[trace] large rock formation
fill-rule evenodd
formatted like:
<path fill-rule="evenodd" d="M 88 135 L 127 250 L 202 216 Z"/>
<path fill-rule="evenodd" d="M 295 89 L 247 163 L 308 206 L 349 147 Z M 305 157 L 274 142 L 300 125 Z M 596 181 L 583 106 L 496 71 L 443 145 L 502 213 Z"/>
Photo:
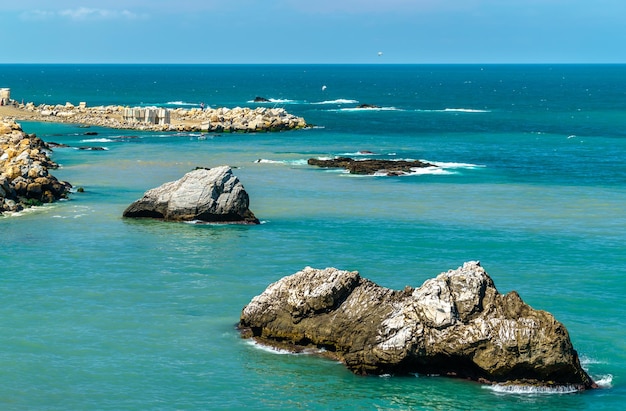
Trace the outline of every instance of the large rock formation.
<path fill-rule="evenodd" d="M 324 349 L 325 354 L 344 362 L 350 370 L 360 374 L 400 374 L 415 373 L 447 375 L 484 382 L 512 382 L 525 384 L 574 386 L 578 389 L 592 388 L 596 385 L 582 368 L 565 327 L 547 312 L 535 310 L 523 302 L 517 293 L 499 294 L 491 279 L 477 261 L 469 263 L 428 280 L 418 289 L 408 287 L 401 291 L 387 289 L 360 277 L 359 273 L 329 268 L 321 270 L 308 267 L 271 285 L 243 309 L 239 325 L 244 337 L 252 337 L 261 343 L 297 351 L 307 347 Z"/>
<path fill-rule="evenodd" d="M 338 157 L 331 159 L 323 159 L 309 158 L 307 164 L 327 168 L 343 168 L 348 170 L 351 174 L 370 175 L 376 174 L 395 175 L 400 175 L 410 173 L 416 168 L 435 167 L 435 165 L 425 162 L 417 160 L 410 161 L 404 160 L 392 160 L 370 159 L 357 160 L 347 157 Z"/>
<path fill-rule="evenodd" d="M 0 125 L 0 213 L 7 211 L 20 211 L 25 207 L 52 202 L 66 197 L 71 187 L 70 183 L 58 181 L 54 176 L 49 174 L 48 170 L 59 166 L 48 157 L 50 148 L 47 144 L 33 134 L 25 134 L 20 125 L 13 121 L 1 120 Z"/>
<path fill-rule="evenodd" d="M 243 223 L 256 224 L 260 222 L 249 209 L 249 197 L 243 186 L 237 177 L 233 175 L 231 168 L 227 166 L 221 166 L 210 169 L 199 168 L 184 175 L 181 179 L 167 183 L 146 192 L 142 198 L 132 203 L 123 213 L 123 217 L 148 218 L 156 218 L 171 221 L 198 221 L 218 223 Z"/>

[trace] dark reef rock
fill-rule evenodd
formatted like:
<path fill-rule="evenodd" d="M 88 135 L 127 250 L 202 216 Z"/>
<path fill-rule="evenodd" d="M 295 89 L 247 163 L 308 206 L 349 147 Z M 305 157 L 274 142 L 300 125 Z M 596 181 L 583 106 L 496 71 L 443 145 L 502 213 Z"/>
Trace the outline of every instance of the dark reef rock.
<path fill-rule="evenodd" d="M 181 179 L 166 183 L 156 188 L 147 191 L 142 198 L 132 203 L 123 213 L 123 217 L 142 218 L 156 218 L 171 221 L 196 221 L 218 223 L 257 224 L 260 222 L 249 209 L 249 197 L 240 181 L 232 172 L 230 166 L 221 166 L 210 169 L 199 168 L 184 175 Z"/>
<path fill-rule="evenodd" d="M 329 160 L 324 160 L 312 158 L 308 159 L 307 164 L 327 168 L 343 168 L 348 170 L 352 174 L 372 175 L 378 173 L 384 173 L 388 175 L 399 175 L 409 173 L 415 168 L 436 167 L 435 165 L 417 160 L 413 161 L 399 160 L 387 160 L 371 159 L 357 160 L 347 157 L 339 157 Z"/>
<path fill-rule="evenodd" d="M 252 338 L 263 344 L 299 351 L 305 349 L 324 349 L 324 355 L 340 360 L 352 371 L 359 374 L 401 374 L 418 373 L 443 375 L 489 383 L 510 383 L 546 386 L 567 386 L 582 390 L 597 386 L 582 368 L 565 327 L 547 312 L 534 309 L 524 303 L 515 291 L 504 295 L 498 292 L 492 280 L 478 262 L 469 262 L 460 267 L 428 280 L 419 288 L 408 287 L 400 291 L 385 288 L 361 277 L 359 273 L 329 268 L 321 270 L 308 267 L 301 271 L 271 284 L 242 310 L 239 326 L 243 337 Z"/>
<path fill-rule="evenodd" d="M 370 104 L 361 104 L 357 106 L 357 108 L 364 109 L 372 109 L 381 108 L 381 107 L 376 105 Z"/>
<path fill-rule="evenodd" d="M 258 96 L 252 101 L 257 102 L 270 102 L 270 100 L 266 98 Z"/>

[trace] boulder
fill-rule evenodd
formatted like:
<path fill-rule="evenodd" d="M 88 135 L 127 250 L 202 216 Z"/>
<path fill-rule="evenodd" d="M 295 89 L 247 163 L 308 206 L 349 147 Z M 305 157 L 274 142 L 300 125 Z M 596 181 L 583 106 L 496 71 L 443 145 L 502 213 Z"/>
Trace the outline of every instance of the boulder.
<path fill-rule="evenodd" d="M 198 221 L 216 223 L 233 223 L 256 224 L 260 222 L 249 209 L 249 197 L 240 181 L 232 172 L 230 166 L 221 166 L 209 169 L 199 168 L 184 175 L 181 179 L 167 183 L 147 191 L 142 198 L 132 203 L 123 213 L 123 217 L 142 218 L 156 218 L 171 221 Z"/>
<path fill-rule="evenodd" d="M 243 338 L 253 338 L 260 343 L 291 350 L 318 349 L 326 355 L 343 362 L 352 371 L 359 374 L 434 374 L 469 379 L 486 383 L 511 383 L 550 386 L 567 386 L 583 390 L 597 386 L 582 368 L 565 327 L 548 312 L 536 310 L 524 303 L 515 291 L 503 295 L 498 292 L 492 280 L 478 262 L 468 262 L 458 269 L 448 271 L 428 280 L 419 288 L 408 287 L 400 291 L 385 288 L 361 277 L 357 271 L 344 271 L 333 268 L 317 269 L 307 267 L 270 285 L 263 293 L 253 298 L 242 311 L 239 324 Z"/>

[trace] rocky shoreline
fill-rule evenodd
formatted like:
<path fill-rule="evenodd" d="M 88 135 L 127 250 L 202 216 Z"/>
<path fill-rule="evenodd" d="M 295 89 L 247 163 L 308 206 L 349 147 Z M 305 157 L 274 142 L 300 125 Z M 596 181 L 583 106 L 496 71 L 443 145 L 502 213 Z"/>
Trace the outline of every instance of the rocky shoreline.
<path fill-rule="evenodd" d="M 12 120 L 0 120 L 0 215 L 4 212 L 16 212 L 28 207 L 56 201 L 62 198 L 66 198 L 71 188 L 70 183 L 59 181 L 53 176 L 48 173 L 50 169 L 58 168 L 58 165 L 49 158 L 50 147 L 43 141 L 34 135 L 24 133 L 20 125 Z"/>
<path fill-rule="evenodd" d="M 270 132 L 291 130 L 305 128 L 307 124 L 304 118 L 293 115 L 282 108 L 267 108 L 263 107 L 251 108 L 245 107 L 206 109 L 202 110 L 197 108 L 187 109 L 180 108 L 168 110 L 169 122 L 165 124 L 158 124 L 129 120 L 124 115 L 130 108 L 116 105 L 89 107 L 82 103 L 76 106 L 68 102 L 64 105 L 49 105 L 45 104 L 37 105 L 31 102 L 24 104 L 18 104 L 14 101 L 11 105 L 0 106 L 0 117 L 20 121 L 29 121 L 52 122 L 78 124 L 111 128 L 146 131 L 205 132 Z"/>

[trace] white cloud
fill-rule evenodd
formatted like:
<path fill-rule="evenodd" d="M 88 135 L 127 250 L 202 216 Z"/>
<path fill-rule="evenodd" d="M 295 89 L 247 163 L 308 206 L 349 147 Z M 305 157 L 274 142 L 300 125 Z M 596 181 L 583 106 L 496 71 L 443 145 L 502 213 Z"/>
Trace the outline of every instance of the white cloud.
<path fill-rule="evenodd" d="M 127 10 L 118 10 L 80 7 L 73 9 L 66 9 L 58 11 L 38 10 L 32 10 L 21 14 L 21 17 L 26 20 L 47 20 L 61 18 L 68 19 L 74 21 L 114 20 L 122 19 L 127 20 L 145 19 L 149 16 L 145 14 L 137 14 Z"/>

